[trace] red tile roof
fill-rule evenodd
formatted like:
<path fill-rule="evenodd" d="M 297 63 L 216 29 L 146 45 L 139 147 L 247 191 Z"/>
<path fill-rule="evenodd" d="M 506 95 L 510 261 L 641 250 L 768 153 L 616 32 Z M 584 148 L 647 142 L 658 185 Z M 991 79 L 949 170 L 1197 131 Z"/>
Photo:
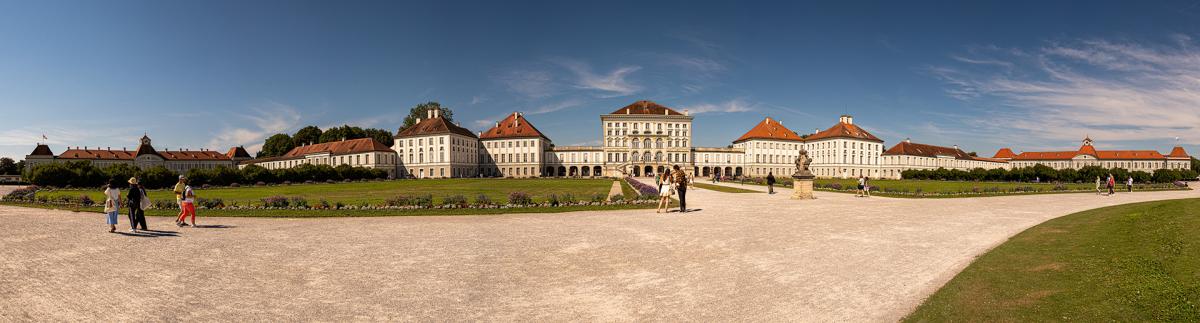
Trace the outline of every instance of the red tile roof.
<path fill-rule="evenodd" d="M 1178 158 L 1189 159 L 1191 158 L 1181 146 L 1177 146 L 1172 149 L 1172 151 L 1165 157 L 1172 158 Z"/>
<path fill-rule="evenodd" d="M 903 155 L 929 157 L 948 156 L 958 159 L 973 159 L 974 157 L 969 155 L 961 150 L 956 148 L 938 146 L 908 142 L 907 140 L 899 143 L 884 152 L 883 155 Z"/>
<path fill-rule="evenodd" d="M 167 151 L 157 152 L 152 149 L 144 150 L 139 147 L 139 151 L 99 149 L 68 149 L 57 157 L 61 159 L 78 159 L 101 160 L 131 160 L 138 156 L 140 151 L 143 155 L 151 153 L 161 157 L 166 160 L 199 160 L 203 161 L 222 160 L 231 160 L 225 155 L 215 151 Z"/>
<path fill-rule="evenodd" d="M 211 151 L 205 150 L 203 151 L 166 151 L 158 152 L 158 154 L 167 160 L 202 160 L 206 161 L 221 160 L 230 160 L 230 158 L 224 154 L 216 151 Z"/>
<path fill-rule="evenodd" d="M 996 154 L 992 158 L 999 159 L 1011 159 L 1015 157 L 1016 155 L 1011 149 L 1007 148 L 1003 148 L 999 150 L 998 150 Z"/>
<path fill-rule="evenodd" d="M 541 133 L 520 113 L 514 112 L 501 121 L 497 123 L 497 125 L 486 131 L 482 132 L 480 139 L 526 138 L 536 138 L 540 137 L 549 140 L 546 136 Z"/>
<path fill-rule="evenodd" d="M 1077 151 L 1036 152 L 1023 152 L 1012 159 L 1017 160 L 1069 160 L 1081 155 L 1089 155 L 1102 160 L 1162 160 L 1167 158 L 1160 153 L 1152 150 L 1126 150 L 1114 151 L 1096 150 L 1092 145 L 1084 145 Z"/>
<path fill-rule="evenodd" d="M 834 138 L 847 138 L 856 139 L 879 142 L 882 143 L 882 140 L 859 127 L 849 123 L 840 122 L 829 129 L 824 130 L 805 138 L 806 141 Z"/>
<path fill-rule="evenodd" d="M 641 100 L 612 112 L 611 114 L 631 114 L 654 115 L 684 115 L 677 111 L 648 100 Z"/>
<path fill-rule="evenodd" d="M 332 155 L 339 155 L 361 153 L 377 151 L 390 152 L 392 149 L 372 138 L 355 139 L 325 143 L 295 147 L 282 157 L 304 157 L 305 155 L 317 153 L 328 153 Z"/>
<path fill-rule="evenodd" d="M 445 134 L 452 133 L 477 138 L 477 136 L 469 130 L 448 122 L 444 118 L 439 116 L 434 118 L 424 119 L 420 122 L 410 127 L 399 132 L 396 138 L 426 135 Z"/>
<path fill-rule="evenodd" d="M 76 149 L 67 148 L 69 149 L 60 154 L 57 158 L 62 159 L 78 159 L 101 160 L 130 160 L 134 159 L 135 155 L 133 151 L 124 150 L 92 149 Z"/>
<path fill-rule="evenodd" d="M 733 142 L 737 143 L 753 139 L 779 140 L 794 141 L 803 141 L 803 139 L 793 131 L 785 127 L 776 120 L 767 117 L 743 135 Z"/>

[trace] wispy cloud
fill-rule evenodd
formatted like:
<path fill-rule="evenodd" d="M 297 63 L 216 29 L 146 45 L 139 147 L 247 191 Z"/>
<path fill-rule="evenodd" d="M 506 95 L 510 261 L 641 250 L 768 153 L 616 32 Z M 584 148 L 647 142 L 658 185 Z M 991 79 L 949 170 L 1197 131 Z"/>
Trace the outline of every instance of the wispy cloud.
<path fill-rule="evenodd" d="M 228 126 L 219 132 L 206 145 L 215 149 L 221 149 L 221 147 L 245 146 L 249 152 L 254 153 L 261 149 L 263 140 L 276 133 L 287 133 L 299 127 L 301 119 L 301 115 L 295 108 L 288 105 L 276 102 L 269 102 L 262 106 L 250 109 L 251 114 L 243 115 L 239 117 L 250 125 L 241 127 Z"/>
<path fill-rule="evenodd" d="M 641 66 L 625 66 L 619 67 L 607 73 L 595 73 L 589 64 L 577 60 L 565 59 L 552 59 L 552 61 L 564 67 L 574 74 L 575 78 L 574 87 L 580 89 L 590 90 L 602 92 L 601 97 L 615 97 L 631 95 L 640 91 L 642 87 L 633 83 L 627 79 L 631 74 L 641 69 Z"/>
<path fill-rule="evenodd" d="M 497 77 L 497 81 L 501 83 L 511 91 L 528 98 L 538 99 L 553 96 L 556 92 L 556 88 L 553 75 L 546 71 L 520 69 L 509 71 Z"/>
<path fill-rule="evenodd" d="M 527 111 L 521 111 L 526 115 L 536 115 L 556 112 L 578 106 L 582 105 L 585 101 L 577 99 L 568 99 L 563 101 L 551 103 L 539 106 Z M 485 119 L 476 120 L 472 123 L 478 128 L 487 128 L 493 126 L 498 121 L 507 117 L 509 114 L 504 114 Z"/>
<path fill-rule="evenodd" d="M 1175 37 L 1172 45 L 1084 40 L 1067 43 L 1053 43 L 1028 56 L 1009 54 L 1011 60 L 990 59 L 981 64 L 1019 68 L 1021 73 L 1005 73 L 954 67 L 934 67 L 929 70 L 949 85 L 947 95 L 966 101 L 996 99 L 1001 108 L 974 122 L 996 132 L 1019 133 L 1035 133 L 1044 138 L 1056 140 L 1076 140 L 1087 134 L 1104 141 L 1170 140 L 1177 136 L 1183 137 L 1185 143 L 1200 144 L 1200 71 L 1200 52 L 1188 38 Z M 970 58 L 955 58 L 956 61 L 977 65 L 986 61 Z"/>
<path fill-rule="evenodd" d="M 753 111 L 756 105 L 749 103 L 742 99 L 735 99 L 718 103 L 703 103 L 691 105 L 684 107 L 692 114 L 715 113 L 731 113 Z"/>

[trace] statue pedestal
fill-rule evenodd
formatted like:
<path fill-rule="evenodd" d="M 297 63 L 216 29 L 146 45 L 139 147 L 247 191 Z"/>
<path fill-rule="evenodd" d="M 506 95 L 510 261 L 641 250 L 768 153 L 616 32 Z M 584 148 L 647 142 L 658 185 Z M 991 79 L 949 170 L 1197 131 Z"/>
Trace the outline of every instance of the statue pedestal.
<path fill-rule="evenodd" d="M 790 199 L 799 200 L 815 199 L 813 192 L 813 176 L 794 176 L 793 187 L 793 194 Z"/>

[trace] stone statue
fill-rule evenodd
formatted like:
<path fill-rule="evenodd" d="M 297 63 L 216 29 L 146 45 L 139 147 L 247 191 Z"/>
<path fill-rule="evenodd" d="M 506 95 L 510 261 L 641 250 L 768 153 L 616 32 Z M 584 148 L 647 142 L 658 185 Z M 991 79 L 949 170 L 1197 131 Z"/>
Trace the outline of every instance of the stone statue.
<path fill-rule="evenodd" d="M 794 178 L 808 178 L 810 179 L 814 177 L 812 173 L 809 168 L 812 160 L 808 156 L 807 151 L 802 147 L 799 152 L 798 156 L 795 161 L 796 167 L 796 171 L 793 175 Z"/>

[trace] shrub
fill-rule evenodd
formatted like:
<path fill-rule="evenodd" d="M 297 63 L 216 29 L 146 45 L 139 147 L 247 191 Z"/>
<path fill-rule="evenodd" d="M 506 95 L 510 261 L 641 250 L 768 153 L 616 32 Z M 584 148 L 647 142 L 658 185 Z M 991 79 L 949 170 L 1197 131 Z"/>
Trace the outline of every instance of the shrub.
<path fill-rule="evenodd" d="M 509 204 L 523 206 L 531 204 L 532 200 L 529 195 L 523 192 L 511 192 L 508 197 Z"/>
<path fill-rule="evenodd" d="M 557 206 L 561 203 L 557 194 L 550 194 L 547 198 L 547 202 L 552 206 Z"/>
<path fill-rule="evenodd" d="M 80 205 L 85 206 L 91 206 L 95 204 L 95 201 L 90 198 L 89 196 L 85 195 L 81 195 L 78 199 Z"/>
<path fill-rule="evenodd" d="M 222 199 L 218 198 L 214 198 L 210 199 L 206 198 L 196 198 L 196 205 L 205 208 L 209 209 L 224 208 L 225 205 Z"/>
<path fill-rule="evenodd" d="M 320 209 L 330 209 L 331 207 L 330 203 L 324 199 L 320 199 L 316 205 L 315 204 L 315 208 Z"/>
<path fill-rule="evenodd" d="M 597 203 L 601 203 L 605 201 L 606 200 L 606 196 L 602 193 L 595 193 L 590 197 L 590 202 Z"/>
<path fill-rule="evenodd" d="M 306 199 L 302 197 L 293 197 L 290 202 L 292 206 L 292 207 L 299 208 L 309 208 L 309 205 Z"/>
<path fill-rule="evenodd" d="M 416 196 L 411 199 L 411 205 L 423 208 L 429 208 L 433 206 L 433 200 L 431 194 L 427 194 L 421 195 Z"/>
<path fill-rule="evenodd" d="M 264 198 L 260 201 L 262 201 L 264 207 L 285 208 L 289 206 L 289 201 L 286 197 L 280 196 L 273 196 L 271 197 Z"/>
<path fill-rule="evenodd" d="M 442 201 L 442 205 L 447 205 L 461 207 L 466 207 L 468 204 L 467 200 L 464 196 L 460 195 L 453 195 L 451 196 L 444 197 Z"/>
<path fill-rule="evenodd" d="M 478 206 L 491 206 L 493 203 L 487 195 L 483 194 L 480 194 L 475 197 L 474 204 Z"/>
<path fill-rule="evenodd" d="M 576 202 L 577 202 L 577 200 L 573 194 L 569 193 L 566 193 L 560 196 L 560 202 L 564 204 L 572 204 Z"/>
<path fill-rule="evenodd" d="M 160 199 L 162 200 L 152 200 L 152 208 L 159 209 L 179 209 L 179 205 L 176 201 L 172 200 Z"/>
<path fill-rule="evenodd" d="M 411 200 L 412 198 L 406 195 L 399 195 L 385 200 L 385 205 L 390 207 L 401 206 L 406 206 L 411 204 Z"/>
<path fill-rule="evenodd" d="M 831 183 L 828 187 L 834 190 L 842 190 L 842 185 L 839 183 Z"/>

